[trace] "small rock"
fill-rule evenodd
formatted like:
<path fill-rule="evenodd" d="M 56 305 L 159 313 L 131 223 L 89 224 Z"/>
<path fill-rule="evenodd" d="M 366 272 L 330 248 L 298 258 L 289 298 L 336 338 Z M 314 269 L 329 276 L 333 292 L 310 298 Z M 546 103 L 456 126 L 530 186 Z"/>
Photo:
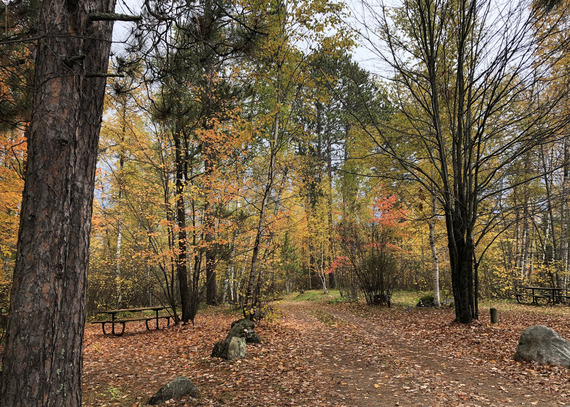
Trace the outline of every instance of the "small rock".
<path fill-rule="evenodd" d="M 180 376 L 166 385 L 157 392 L 148 402 L 149 405 L 156 405 L 164 402 L 168 400 L 182 397 L 188 395 L 195 397 L 198 392 L 197 388 L 192 381 L 184 377 Z"/>

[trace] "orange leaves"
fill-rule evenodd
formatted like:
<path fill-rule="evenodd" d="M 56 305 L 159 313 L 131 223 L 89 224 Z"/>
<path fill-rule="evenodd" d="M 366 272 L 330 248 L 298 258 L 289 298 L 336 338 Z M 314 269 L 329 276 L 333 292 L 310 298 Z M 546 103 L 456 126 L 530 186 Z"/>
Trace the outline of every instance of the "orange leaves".
<path fill-rule="evenodd" d="M 398 197 L 394 194 L 387 196 L 382 196 L 375 198 L 372 211 L 373 222 L 377 224 L 382 228 L 390 229 L 395 235 L 401 237 L 407 225 L 406 221 L 408 214 L 408 210 L 402 203 L 398 202 Z"/>
<path fill-rule="evenodd" d="M 0 132 L 0 259 L 8 264 L 14 256 L 16 249 L 16 243 L 18 232 L 20 207 L 23 187 L 24 183 L 23 178 L 23 168 L 26 152 L 26 145 L 23 133 L 18 131 L 12 132 L 8 131 Z M 0 270 L 0 281 L 4 278 Z M 8 269 L 4 266 L 2 270 Z"/>
<path fill-rule="evenodd" d="M 351 265 L 349 258 L 345 256 L 337 256 L 333 261 L 327 271 L 327 275 L 334 272 L 338 269 L 346 267 L 350 267 Z"/>
<path fill-rule="evenodd" d="M 407 212 L 406 208 L 400 204 L 398 204 L 398 198 L 394 195 L 389 195 L 391 196 L 376 198 L 374 204 L 374 219 L 381 224 L 388 226 L 398 226 L 404 224 L 404 219 L 406 218 Z"/>

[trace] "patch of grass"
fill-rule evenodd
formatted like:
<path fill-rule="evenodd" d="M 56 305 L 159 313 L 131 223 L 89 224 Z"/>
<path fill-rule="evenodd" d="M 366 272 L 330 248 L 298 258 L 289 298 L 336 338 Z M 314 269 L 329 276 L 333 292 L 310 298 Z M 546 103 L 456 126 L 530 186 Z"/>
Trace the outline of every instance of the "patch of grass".
<path fill-rule="evenodd" d="M 391 301 L 392 305 L 394 305 L 415 307 L 421 299 L 425 297 L 432 296 L 433 298 L 433 291 L 393 291 L 392 294 Z M 440 299 L 443 304 L 448 303 L 452 298 L 444 292 L 440 292 Z"/>
<path fill-rule="evenodd" d="M 496 308 L 499 312 L 509 312 L 514 311 L 537 315 L 562 316 L 567 316 L 570 311 L 570 306 L 562 304 L 550 305 L 539 305 L 541 306 L 520 304 L 514 299 L 479 299 L 479 314 L 488 313 L 490 308 Z M 396 291 L 392 293 L 392 305 L 408 307 L 406 306 L 415 307 L 419 300 L 423 297 L 432 296 L 434 292 L 428 291 Z M 446 306 L 449 301 L 453 301 L 453 297 L 442 293 L 441 300 Z"/>
<path fill-rule="evenodd" d="M 202 313 L 211 314 L 221 313 L 227 315 L 232 315 L 238 318 L 242 318 L 242 310 L 238 304 L 232 304 L 224 303 L 226 304 L 212 305 L 208 305 L 204 304 L 200 305 L 198 314 Z M 182 314 L 180 310 L 179 315 Z"/>
<path fill-rule="evenodd" d="M 108 389 L 107 388 L 107 393 L 111 400 L 114 401 L 119 401 L 123 396 L 123 395 L 122 391 L 118 388 L 114 386 L 110 385 Z"/>
<path fill-rule="evenodd" d="M 328 302 L 336 298 L 340 298 L 340 294 L 338 290 L 329 290 L 326 295 L 322 290 L 308 290 L 301 293 L 292 293 L 284 297 L 284 300 L 289 301 L 313 301 Z"/>
<path fill-rule="evenodd" d="M 524 312 L 529 314 L 567 317 L 570 310 L 570 306 L 565 304 L 547 305 L 533 305 L 519 304 L 515 299 L 479 299 L 479 312 L 481 316 L 484 312 L 489 312 L 489 308 L 496 308 L 499 312 L 509 312 L 513 311 Z"/>
<path fill-rule="evenodd" d="M 340 295 L 337 297 L 335 297 L 329 300 L 328 303 L 331 304 L 337 304 L 350 303 L 354 303 L 359 301 L 358 299 L 354 299 L 346 297 L 341 297 Z"/>
<path fill-rule="evenodd" d="M 136 401 L 130 396 L 126 394 L 119 388 L 113 385 L 109 385 L 104 393 L 105 398 L 114 403 L 119 403 L 122 405 L 130 405 Z"/>
<path fill-rule="evenodd" d="M 391 301 L 392 305 L 409 306 L 416 306 L 419 300 L 423 297 L 429 294 L 427 291 L 393 291 L 392 294 Z"/>

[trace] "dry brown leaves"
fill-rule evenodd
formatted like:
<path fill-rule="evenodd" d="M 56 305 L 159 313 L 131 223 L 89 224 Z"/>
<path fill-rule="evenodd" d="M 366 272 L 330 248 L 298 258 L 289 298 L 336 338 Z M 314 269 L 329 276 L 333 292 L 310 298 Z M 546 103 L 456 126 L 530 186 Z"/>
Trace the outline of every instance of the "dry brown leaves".
<path fill-rule="evenodd" d="M 200 392 L 198 398 L 186 398 L 166 404 L 173 406 L 405 406 L 570 405 L 570 388 L 567 369 L 513 362 L 512 358 L 520 335 L 526 327 L 537 324 L 550 326 L 566 338 L 570 338 L 570 329 L 563 314 L 551 315 L 536 312 L 531 306 L 500 313 L 500 324 L 490 326 L 488 315 L 483 314 L 479 321 L 468 326 L 452 323 L 452 310 L 392 308 L 370 308 L 364 305 L 337 305 L 292 302 L 280 304 L 281 316 L 276 322 L 257 324 L 256 329 L 264 342 L 259 345 L 248 344 L 245 359 L 230 362 L 210 357 L 213 343 L 225 337 L 231 322 L 240 316 L 223 310 L 209 310 L 198 314 L 195 325 L 172 327 L 148 333 L 143 325 L 128 325 L 126 334 L 121 337 L 103 336 L 97 326 L 87 326 L 84 359 L 84 405 L 89 406 L 141 406 L 162 386 L 178 376 L 186 376 L 196 384 Z"/>

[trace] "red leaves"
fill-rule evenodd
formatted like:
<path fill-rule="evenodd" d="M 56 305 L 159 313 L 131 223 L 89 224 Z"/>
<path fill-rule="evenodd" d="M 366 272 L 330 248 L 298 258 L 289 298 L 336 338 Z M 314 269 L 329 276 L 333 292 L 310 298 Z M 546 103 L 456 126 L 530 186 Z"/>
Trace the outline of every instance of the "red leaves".
<path fill-rule="evenodd" d="M 333 272 L 337 269 L 343 267 L 350 267 L 351 264 L 349 259 L 345 256 L 337 256 L 331 264 L 329 269 L 328 269 L 326 273 L 329 274 Z"/>

